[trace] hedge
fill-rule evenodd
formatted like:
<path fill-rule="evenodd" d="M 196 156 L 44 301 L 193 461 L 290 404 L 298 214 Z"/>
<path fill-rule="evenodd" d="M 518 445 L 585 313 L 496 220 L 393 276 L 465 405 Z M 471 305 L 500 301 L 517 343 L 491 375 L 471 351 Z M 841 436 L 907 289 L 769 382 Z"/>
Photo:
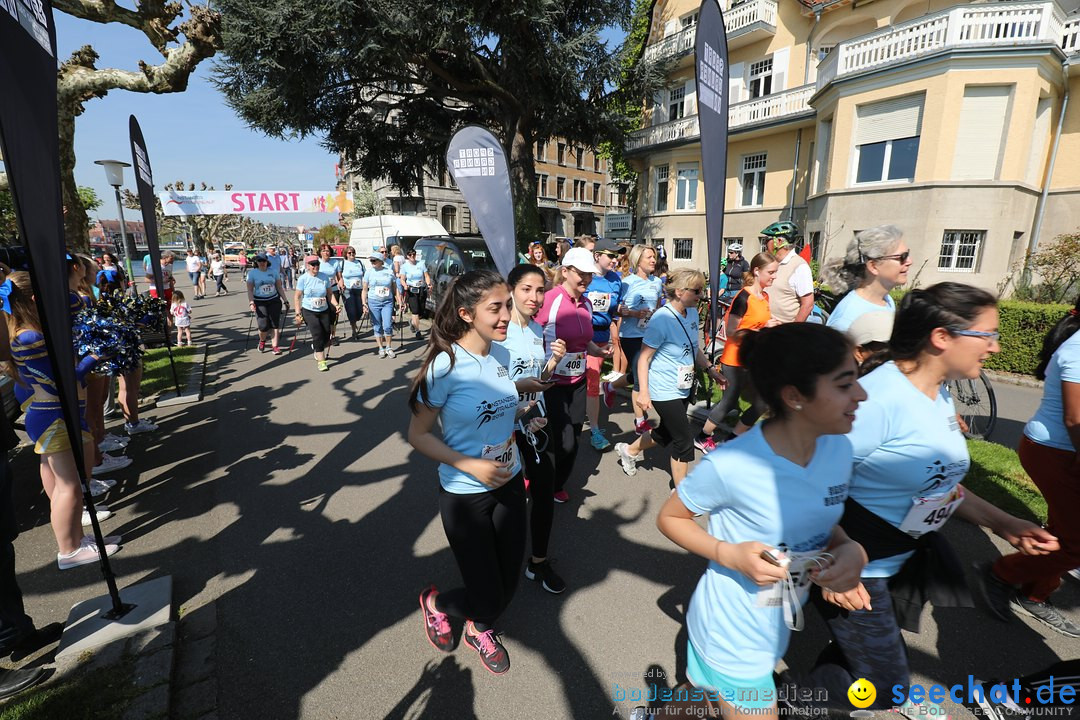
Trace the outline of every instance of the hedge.
<path fill-rule="evenodd" d="M 1071 306 L 1065 305 L 1040 304 L 1020 301 L 1005 300 L 999 302 L 1001 344 L 1001 351 L 988 359 L 985 365 L 988 369 L 1014 373 L 1033 375 L 1039 361 L 1038 357 L 1045 334 L 1066 315 Z"/>

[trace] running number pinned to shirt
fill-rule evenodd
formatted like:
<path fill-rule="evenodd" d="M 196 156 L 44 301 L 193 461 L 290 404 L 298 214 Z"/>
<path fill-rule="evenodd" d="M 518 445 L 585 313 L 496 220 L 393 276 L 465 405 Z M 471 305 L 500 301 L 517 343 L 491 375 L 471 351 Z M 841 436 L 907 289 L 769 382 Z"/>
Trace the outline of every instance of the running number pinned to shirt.
<path fill-rule="evenodd" d="M 512 436 L 502 443 L 491 445 L 485 444 L 482 449 L 482 459 L 498 463 L 504 464 L 508 467 L 514 467 L 516 464 L 516 444 Z"/>
<path fill-rule="evenodd" d="M 558 375 L 568 377 L 578 377 L 584 374 L 586 369 L 586 352 L 566 353 L 557 364 L 554 372 Z"/>
<path fill-rule="evenodd" d="M 916 538 L 939 529 L 955 511 L 964 499 L 964 494 L 962 486 L 958 485 L 948 492 L 925 496 L 916 496 L 912 498 L 912 506 L 900 526 L 900 530 Z"/>
<path fill-rule="evenodd" d="M 692 388 L 694 380 L 694 365 L 679 365 L 676 371 L 677 383 L 676 387 L 680 390 L 688 390 Z"/>
<path fill-rule="evenodd" d="M 350 288 L 356 289 L 361 287 L 361 279 L 357 278 L 353 278 L 350 284 Z"/>
<path fill-rule="evenodd" d="M 588 296 L 592 309 L 593 313 L 605 313 L 609 312 L 611 305 L 611 293 L 607 293 L 596 291 L 588 292 Z"/>
<path fill-rule="evenodd" d="M 259 285 L 258 290 L 258 295 L 262 297 L 268 297 L 276 293 L 275 285 L 264 283 Z"/>
<path fill-rule="evenodd" d="M 326 297 L 316 297 L 308 299 L 312 310 L 317 311 L 323 310 L 327 308 L 327 301 Z"/>
<path fill-rule="evenodd" d="M 372 288 L 372 291 L 375 297 L 382 298 L 386 298 L 390 297 L 390 288 L 383 286 L 377 286 Z"/>
<path fill-rule="evenodd" d="M 650 309 L 645 316 L 638 319 L 637 321 L 638 329 L 642 331 L 646 330 L 652 315 L 652 311 Z"/>

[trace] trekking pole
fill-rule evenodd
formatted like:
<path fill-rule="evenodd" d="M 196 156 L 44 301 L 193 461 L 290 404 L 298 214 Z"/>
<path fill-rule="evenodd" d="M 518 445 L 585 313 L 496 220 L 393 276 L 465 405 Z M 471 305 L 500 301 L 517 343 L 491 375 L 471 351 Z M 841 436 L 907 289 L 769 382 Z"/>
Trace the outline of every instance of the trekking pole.
<path fill-rule="evenodd" d="M 255 310 L 250 312 L 249 326 L 246 333 L 245 342 L 245 351 L 247 351 L 249 346 L 251 330 L 254 322 Z"/>

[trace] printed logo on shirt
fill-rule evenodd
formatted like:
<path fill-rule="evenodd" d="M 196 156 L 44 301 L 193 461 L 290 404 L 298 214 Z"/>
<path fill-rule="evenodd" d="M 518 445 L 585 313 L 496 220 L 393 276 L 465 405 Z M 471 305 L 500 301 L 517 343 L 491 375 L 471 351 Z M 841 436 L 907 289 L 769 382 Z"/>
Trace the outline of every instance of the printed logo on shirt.
<path fill-rule="evenodd" d="M 497 377 L 502 378 L 508 377 L 509 373 L 506 367 L 499 365 L 497 368 Z"/>
<path fill-rule="evenodd" d="M 823 500 L 826 507 L 844 503 L 848 495 L 848 487 L 847 483 L 839 485 L 831 486 L 828 489 L 828 496 Z"/>
<path fill-rule="evenodd" d="M 531 358 L 528 359 L 518 358 L 513 361 L 512 373 L 514 377 L 519 377 L 523 375 L 530 374 L 535 365 L 535 360 Z M 500 366 L 500 370 L 504 369 Z"/>
<path fill-rule="evenodd" d="M 929 477 L 921 490 L 922 494 L 930 493 L 944 487 L 951 487 L 961 481 L 967 469 L 967 463 L 961 462 L 956 462 L 946 465 L 939 460 L 935 460 L 931 465 L 927 466 L 926 471 Z M 955 482 L 951 481 L 954 476 L 960 476 Z"/>
<path fill-rule="evenodd" d="M 504 397 L 493 403 L 486 400 L 482 401 L 477 405 L 478 419 L 477 428 L 481 427 L 494 419 L 508 408 L 516 408 L 518 398 L 516 394 Z M 505 368 L 499 368 L 506 374 Z"/>

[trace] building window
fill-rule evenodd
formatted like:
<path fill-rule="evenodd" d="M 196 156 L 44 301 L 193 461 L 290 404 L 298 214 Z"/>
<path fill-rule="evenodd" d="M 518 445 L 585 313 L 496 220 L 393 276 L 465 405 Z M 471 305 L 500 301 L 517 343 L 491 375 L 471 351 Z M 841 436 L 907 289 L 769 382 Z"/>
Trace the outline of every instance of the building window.
<path fill-rule="evenodd" d="M 678 165 L 677 172 L 677 201 L 676 206 L 678 210 L 696 210 L 696 204 L 699 172 L 698 163 L 687 163 Z"/>
<path fill-rule="evenodd" d="M 601 173 L 601 160 L 599 156 L 594 153 L 593 160 L 593 171 L 597 173 Z"/>
<path fill-rule="evenodd" d="M 668 120 L 671 121 L 682 119 L 685 114 L 685 84 L 668 90 Z"/>
<path fill-rule="evenodd" d="M 985 239 L 985 231 L 957 230 L 947 230 L 944 234 L 938 261 L 938 269 L 944 271 L 967 272 L 976 272 L 979 250 Z"/>
<path fill-rule="evenodd" d="M 559 142 L 557 148 L 557 161 L 559 165 L 565 165 L 566 144 Z"/>
<path fill-rule="evenodd" d="M 573 201 L 576 203 L 583 203 L 585 199 L 585 195 L 586 181 L 575 179 L 573 182 Z"/>
<path fill-rule="evenodd" d="M 663 165 L 655 168 L 655 180 L 654 184 L 655 196 L 655 203 L 654 207 L 656 212 L 666 212 L 668 205 L 668 189 L 669 165 Z"/>
<path fill-rule="evenodd" d="M 541 161 L 546 161 L 546 141 L 537 141 L 536 146 L 536 160 Z"/>
<path fill-rule="evenodd" d="M 673 241 L 673 258 L 676 260 L 692 260 L 693 240 L 690 238 L 675 238 Z"/>
<path fill-rule="evenodd" d="M 856 155 L 855 184 L 889 181 L 910 181 L 914 179 L 920 141 L 923 94 L 917 94 L 857 107 L 857 126 L 855 136 Z"/>
<path fill-rule="evenodd" d="M 744 239 L 740 236 L 741 237 L 724 237 L 723 240 L 724 252 L 726 253 L 730 249 L 731 245 L 736 244 L 742 245 Z"/>
<path fill-rule="evenodd" d="M 576 160 L 576 167 L 579 169 L 584 169 L 584 162 L 585 148 L 578 148 Z"/>
<path fill-rule="evenodd" d="M 548 187 L 547 188 L 548 175 L 544 174 L 536 174 L 537 184 L 537 193 L 538 197 L 547 197 L 547 193 Z"/>
<path fill-rule="evenodd" d="M 560 200 L 565 199 L 565 187 L 566 179 L 561 177 L 557 179 L 557 193 L 556 197 Z"/>
<path fill-rule="evenodd" d="M 771 57 L 752 63 L 751 62 L 748 84 L 751 99 L 757 98 L 770 94 L 772 90 L 773 59 Z"/>
<path fill-rule="evenodd" d="M 765 183 L 766 152 L 757 154 L 744 156 L 742 160 L 742 170 L 740 174 L 741 194 L 741 207 L 748 207 L 762 206 L 763 202 Z"/>
<path fill-rule="evenodd" d="M 602 197 L 601 194 L 601 183 L 593 183 L 593 189 L 592 200 L 594 204 L 601 204 Z"/>
<path fill-rule="evenodd" d="M 453 233 L 457 231 L 456 225 L 457 211 L 455 207 L 451 206 L 445 206 L 442 211 L 441 224 L 449 233 Z"/>
<path fill-rule="evenodd" d="M 680 25 L 683 30 L 698 24 L 699 12 L 696 11 L 680 18 Z"/>
<path fill-rule="evenodd" d="M 857 148 L 858 160 L 856 183 L 908 180 L 914 179 L 920 137 L 918 136 L 861 145 Z"/>
<path fill-rule="evenodd" d="M 820 245 L 821 231 L 811 231 L 809 241 L 811 249 L 811 259 L 815 261 L 820 261 Z"/>

